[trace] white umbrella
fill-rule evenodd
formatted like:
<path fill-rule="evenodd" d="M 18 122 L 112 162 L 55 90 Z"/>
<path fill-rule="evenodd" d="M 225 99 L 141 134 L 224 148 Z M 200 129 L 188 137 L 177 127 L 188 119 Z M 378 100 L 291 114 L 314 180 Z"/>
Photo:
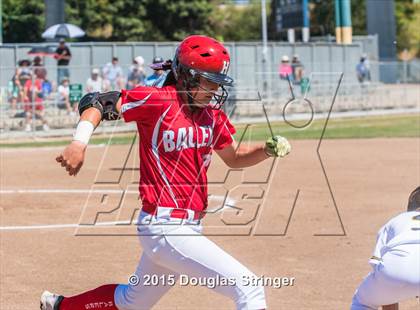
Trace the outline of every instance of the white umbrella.
<path fill-rule="evenodd" d="M 50 27 L 44 32 L 43 31 L 42 37 L 46 39 L 63 38 L 72 38 L 81 37 L 85 35 L 85 32 L 77 26 L 76 25 L 63 23 L 64 24 L 57 24 Z"/>

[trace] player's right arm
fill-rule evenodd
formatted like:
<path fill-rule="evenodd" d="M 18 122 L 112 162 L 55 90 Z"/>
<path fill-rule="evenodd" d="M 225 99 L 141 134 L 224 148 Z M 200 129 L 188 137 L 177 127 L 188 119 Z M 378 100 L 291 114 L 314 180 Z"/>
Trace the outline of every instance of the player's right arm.
<path fill-rule="evenodd" d="M 90 93 L 84 96 L 79 103 L 80 119 L 72 142 L 56 157 L 56 161 L 64 167 L 70 176 L 76 176 L 82 166 L 84 161 L 85 153 L 89 140 L 95 129 L 100 123 L 103 120 L 114 120 L 119 118 L 121 107 L 121 100 L 119 92 L 109 92 L 104 94 L 94 93 Z"/>
<path fill-rule="evenodd" d="M 90 93 L 86 95 L 80 100 L 79 107 L 79 112 L 81 116 L 72 142 L 56 157 L 56 161 L 64 167 L 69 174 L 75 176 L 79 171 L 83 164 L 86 148 L 90 138 L 96 128 L 102 120 L 117 120 L 122 116 L 125 122 L 135 121 L 144 124 L 150 122 L 154 122 L 156 118 L 160 117 L 161 108 L 164 101 L 172 102 L 169 100 L 164 100 L 166 95 L 159 95 L 160 100 L 157 103 L 150 99 L 152 95 L 158 92 L 155 88 L 141 86 L 129 91 L 123 90 L 120 92 L 114 91 L 103 93 Z"/>

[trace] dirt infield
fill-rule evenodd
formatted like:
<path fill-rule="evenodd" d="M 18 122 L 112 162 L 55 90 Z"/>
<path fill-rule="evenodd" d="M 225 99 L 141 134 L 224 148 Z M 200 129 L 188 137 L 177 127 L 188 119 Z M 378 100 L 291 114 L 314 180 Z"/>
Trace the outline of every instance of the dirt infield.
<path fill-rule="evenodd" d="M 323 142 L 320 154 L 328 178 L 327 182 L 316 152 L 317 140 L 292 141 L 293 151 L 288 158 L 277 162 L 266 162 L 245 172 L 232 171 L 227 174 L 227 169 L 215 155 L 208 175 L 211 182 L 210 192 L 219 197 L 224 196 L 228 189 L 236 208 L 209 215 L 204 223 L 210 238 L 256 273 L 268 277 L 295 277 L 294 285 L 277 288 L 265 286 L 269 309 L 348 309 L 355 289 L 369 270 L 368 260 L 373 250 L 377 231 L 387 220 L 404 210 L 409 192 L 420 184 L 420 140 L 413 138 L 391 139 L 327 140 Z M 142 251 L 135 234 L 135 225 L 103 227 L 92 226 L 77 230 L 74 224 L 90 222 L 99 198 L 87 193 L 91 189 L 108 191 L 107 200 L 100 205 L 104 211 L 112 211 L 112 202 L 119 199 L 118 189 L 127 188 L 135 192 L 138 173 L 134 168 L 138 166 L 136 150 L 127 158 L 129 145 L 120 145 L 107 148 L 107 160 L 101 165 L 105 147 L 94 147 L 88 150 L 87 162 L 77 178 L 65 176 L 64 171 L 53 161 L 60 148 L 20 149 L 1 149 L 1 193 L 0 270 L 1 276 L 0 309 L 37 309 L 41 292 L 46 289 L 66 295 L 70 295 L 107 283 L 126 283 L 129 275 L 133 273 Z M 176 285 L 153 309 L 234 309 L 232 302 L 206 288 Z M 125 200 L 124 209 L 100 215 L 99 221 L 130 220 L 137 205 L 135 193 Z M 419 309 L 418 300 L 413 299 L 402 303 L 400 309 Z M 220 200 L 215 199 L 210 208 L 220 205 Z M 120 175 L 124 162 L 126 171 Z M 103 182 L 92 187 L 95 180 Z"/>

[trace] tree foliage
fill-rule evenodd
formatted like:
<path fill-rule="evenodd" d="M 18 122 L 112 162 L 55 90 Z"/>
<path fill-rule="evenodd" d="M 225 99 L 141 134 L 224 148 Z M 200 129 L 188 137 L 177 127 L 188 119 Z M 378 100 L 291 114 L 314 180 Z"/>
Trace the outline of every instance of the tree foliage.
<path fill-rule="evenodd" d="M 89 41 L 110 41 L 179 40 L 189 34 L 198 33 L 214 34 L 213 29 L 212 16 L 216 6 L 212 1 L 200 0 L 66 0 L 65 13 L 67 22 L 80 26 L 88 34 L 80 40 Z M 37 42 L 42 41 L 41 35 L 45 27 L 45 6 L 43 0 L 3 0 L 4 21 L 4 42 Z"/>
<path fill-rule="evenodd" d="M 396 12 L 397 34 L 397 47 L 400 52 L 406 50 L 407 50 L 410 55 L 420 57 L 420 3 L 414 3 L 410 0 L 400 0 L 396 2 Z"/>
<path fill-rule="evenodd" d="M 146 41 L 150 40 L 165 41 L 180 40 L 189 34 L 200 33 L 214 36 L 226 40 L 255 40 L 261 38 L 261 18 L 259 1 L 251 1 L 251 5 L 237 7 L 229 1 L 210 0 L 66 0 L 65 13 L 67 22 L 77 25 L 86 31 L 86 36 L 79 40 L 86 41 Z M 37 42 L 42 41 L 41 34 L 45 28 L 44 0 L 5 0 L 4 9 L 5 13 L 4 22 L 4 42 Z"/>
<path fill-rule="evenodd" d="M 214 36 L 226 41 L 261 40 L 261 12 L 260 1 L 250 0 L 249 5 L 241 6 L 234 5 L 231 0 L 66 0 L 66 22 L 76 24 L 86 31 L 87 35 L 80 40 L 91 41 L 145 41 L 149 40 L 164 41 L 180 40 L 188 34 L 201 33 Z M 4 42 L 38 42 L 42 41 L 41 35 L 45 28 L 45 5 L 43 0 L 3 0 L 3 32 Z M 406 49 L 412 53 L 419 55 L 420 47 L 420 4 L 415 3 L 411 0 L 396 0 L 397 41 L 399 51 Z M 310 0 L 311 22 L 311 36 L 335 34 L 335 23 L 334 0 Z M 365 0 L 351 0 L 353 32 L 355 35 L 366 34 L 366 11 Z M 274 14 L 269 14 L 270 0 L 268 6 L 267 12 L 269 16 L 271 39 L 279 39 L 275 35 Z M 271 0 L 271 9 L 276 1 Z"/>
<path fill-rule="evenodd" d="M 42 40 L 41 35 L 44 29 L 45 22 L 44 19 L 44 1 L 34 0 L 3 0 L 3 17 L 2 15 L 3 23 L 3 38 L 4 42 L 38 42 Z"/>
<path fill-rule="evenodd" d="M 327 0 L 323 1 L 317 0 L 311 3 L 310 10 L 310 16 L 311 36 L 324 36 L 330 34 L 332 35 L 335 34 L 335 19 L 334 0 Z"/>
<path fill-rule="evenodd" d="M 262 23 L 261 16 L 261 3 L 253 1 L 250 5 L 244 6 L 236 6 L 230 3 L 222 6 L 219 6 L 214 16 L 213 21 L 215 32 L 218 38 L 225 41 L 244 41 L 261 40 L 262 34 L 261 28 Z M 269 8 L 267 5 L 267 13 Z"/>
<path fill-rule="evenodd" d="M 335 36 L 335 0 L 316 0 L 311 3 L 310 7 L 311 25 L 311 34 L 317 36 L 324 36 L 330 34 Z M 353 32 L 354 35 L 366 35 L 366 11 L 365 0 L 351 0 L 351 12 Z"/>
<path fill-rule="evenodd" d="M 175 1 L 165 0 L 88 0 L 84 1 L 78 0 L 66 0 L 66 15 L 68 21 L 78 25 L 88 33 L 84 40 L 93 41 L 123 41 L 166 40 L 170 41 L 175 40 L 180 40 L 188 34 L 195 33 L 211 33 L 210 20 L 213 6 L 210 2 L 203 0 L 179 0 Z"/>
<path fill-rule="evenodd" d="M 66 0 L 66 21 L 77 25 L 86 31 L 86 36 L 82 40 L 93 41 L 113 41 L 142 40 L 147 28 L 147 23 L 145 6 L 142 2 L 131 0 L 86 0 L 82 1 L 78 0 Z"/>
<path fill-rule="evenodd" d="M 150 23 L 150 30 L 147 36 L 148 39 L 155 40 L 182 40 L 186 35 L 191 34 L 204 33 L 210 35 L 214 35 L 211 19 L 216 6 L 212 2 L 204 0 L 179 0 L 175 1 L 171 0 L 147 0 L 145 6 L 148 13 L 148 19 Z"/>

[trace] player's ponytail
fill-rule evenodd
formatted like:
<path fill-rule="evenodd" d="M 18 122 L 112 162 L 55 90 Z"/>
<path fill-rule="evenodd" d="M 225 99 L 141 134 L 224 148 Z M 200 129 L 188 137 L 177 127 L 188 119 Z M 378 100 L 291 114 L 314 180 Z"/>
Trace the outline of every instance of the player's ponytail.
<path fill-rule="evenodd" d="M 163 84 L 163 88 L 165 86 L 173 85 L 176 85 L 177 82 L 175 78 L 174 74 L 171 69 L 171 71 L 169 71 L 167 75 Z"/>

